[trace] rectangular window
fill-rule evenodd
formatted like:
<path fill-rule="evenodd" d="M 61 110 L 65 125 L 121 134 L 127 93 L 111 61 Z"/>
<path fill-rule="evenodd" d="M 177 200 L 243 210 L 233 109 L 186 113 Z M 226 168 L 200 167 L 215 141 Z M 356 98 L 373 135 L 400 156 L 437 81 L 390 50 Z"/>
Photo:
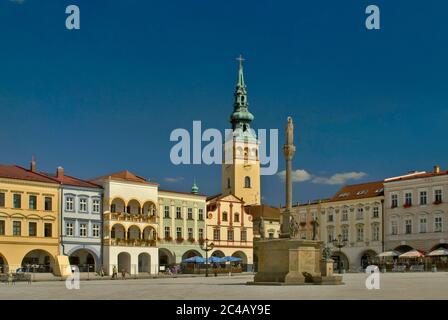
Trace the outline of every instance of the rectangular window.
<path fill-rule="evenodd" d="M 29 235 L 30 237 L 34 237 L 37 236 L 37 223 L 35 222 L 29 222 Z"/>
<path fill-rule="evenodd" d="M 328 216 L 328 222 L 333 222 L 333 214 L 329 213 Z"/>
<path fill-rule="evenodd" d="M 220 239 L 220 229 L 214 229 L 213 233 L 213 237 L 214 241 L 219 241 Z"/>
<path fill-rule="evenodd" d="M 358 208 L 357 213 L 357 217 L 356 215 L 357 220 L 362 220 L 363 218 L 363 212 L 364 214 L 363 208 Z"/>
<path fill-rule="evenodd" d="M 0 195 L 0 207 L 5 207 L 5 193 L 1 192 Z"/>
<path fill-rule="evenodd" d="M 420 218 L 420 233 L 426 233 L 427 231 L 427 219 L 425 217 L 421 217 L 423 218 Z"/>
<path fill-rule="evenodd" d="M 82 212 L 87 212 L 87 199 L 85 198 L 81 198 L 79 202 L 79 211 Z"/>
<path fill-rule="evenodd" d="M 420 205 L 426 205 L 427 203 L 427 192 L 425 191 L 421 191 L 420 194 Z"/>
<path fill-rule="evenodd" d="M 235 213 L 234 218 L 234 222 L 240 222 L 240 217 L 239 213 Z"/>
<path fill-rule="evenodd" d="M 348 241 L 348 228 L 346 227 L 342 229 L 342 240 L 344 241 Z"/>
<path fill-rule="evenodd" d="M 83 237 L 87 237 L 87 224 L 85 223 L 80 223 L 79 228 L 79 236 Z"/>
<path fill-rule="evenodd" d="M 199 239 L 203 239 L 204 238 L 204 234 L 203 231 L 205 231 L 201 228 L 199 228 L 198 231 L 198 235 Z"/>
<path fill-rule="evenodd" d="M 1 220 L 0 221 L 0 235 L 5 235 L 5 221 Z"/>
<path fill-rule="evenodd" d="M 176 218 L 178 219 L 182 219 L 181 207 L 176 207 Z"/>
<path fill-rule="evenodd" d="M 223 212 L 222 219 L 222 221 L 228 221 L 228 213 L 227 212 Z"/>
<path fill-rule="evenodd" d="M 100 235 L 100 226 L 98 224 L 94 224 L 93 227 L 92 231 L 93 233 L 93 237 L 99 237 Z"/>
<path fill-rule="evenodd" d="M 342 221 L 348 221 L 348 214 L 347 210 L 344 210 L 342 214 L 342 219 L 341 217 Z"/>
<path fill-rule="evenodd" d="M 362 226 L 358 226 L 357 229 L 357 241 L 359 242 L 364 241 L 364 227 Z"/>
<path fill-rule="evenodd" d="M 13 224 L 13 235 L 16 236 L 21 236 L 21 222 L 19 221 L 14 221 Z"/>
<path fill-rule="evenodd" d="M 21 194 L 14 194 L 13 197 L 13 208 L 18 209 L 22 208 L 21 207 Z"/>
<path fill-rule="evenodd" d="M 171 237 L 170 228 L 171 227 L 165 227 L 164 230 L 164 234 L 165 238 L 169 238 Z"/>
<path fill-rule="evenodd" d="M 73 223 L 71 222 L 67 222 L 66 225 L 66 236 L 73 236 Z"/>
<path fill-rule="evenodd" d="M 181 238 L 182 238 L 182 229 L 181 227 L 177 227 L 176 230 L 176 235 L 178 239 Z"/>
<path fill-rule="evenodd" d="M 412 206 L 412 193 L 405 193 L 405 206 Z"/>
<path fill-rule="evenodd" d="M 194 238 L 193 235 L 193 228 L 188 228 L 188 239 L 193 239 Z"/>
<path fill-rule="evenodd" d="M 391 207 L 394 208 L 398 207 L 399 203 L 398 205 L 398 196 L 397 194 L 393 194 L 392 196 L 391 194 Z"/>
<path fill-rule="evenodd" d="M 37 208 L 37 196 L 35 195 L 29 195 L 29 209 L 32 210 L 36 210 Z"/>
<path fill-rule="evenodd" d="M 188 218 L 189 220 L 193 220 L 193 210 L 192 208 L 188 208 L 187 211 Z"/>
<path fill-rule="evenodd" d="M 440 204 L 438 203 L 442 203 L 442 190 L 438 189 L 439 190 L 435 190 L 435 203 Z"/>
<path fill-rule="evenodd" d="M 394 235 L 398 235 L 398 222 L 394 220 L 395 221 L 391 221 L 391 234 Z"/>
<path fill-rule="evenodd" d="M 412 220 L 410 219 L 406 219 L 405 222 L 405 233 L 407 234 L 411 234 L 412 232 Z"/>
<path fill-rule="evenodd" d="M 373 218 L 378 218 L 379 216 L 379 207 L 374 207 L 373 210 Z"/>
<path fill-rule="evenodd" d="M 164 217 L 166 218 L 170 218 L 170 207 L 168 206 L 164 206 Z"/>
<path fill-rule="evenodd" d="M 50 223 L 45 223 L 44 226 L 44 236 L 47 237 L 52 237 L 52 224 Z"/>
<path fill-rule="evenodd" d="M 100 200 L 98 199 L 93 199 L 92 206 L 93 213 L 100 213 Z"/>
<path fill-rule="evenodd" d="M 379 225 L 376 224 L 372 226 L 372 240 L 375 241 L 379 241 L 380 234 L 380 230 Z"/>
<path fill-rule="evenodd" d="M 227 237 L 228 241 L 234 241 L 234 231 L 232 230 L 228 230 L 227 233 Z"/>
<path fill-rule="evenodd" d="M 434 232 L 441 232 L 443 231 L 442 218 L 441 216 L 437 216 L 436 218 L 435 216 Z"/>
<path fill-rule="evenodd" d="M 330 243 L 334 241 L 335 237 L 334 239 L 334 230 L 333 228 L 329 228 L 328 231 L 328 242 L 330 242 Z"/>
<path fill-rule="evenodd" d="M 66 211 L 74 211 L 74 198 L 70 196 L 66 197 Z"/>
<path fill-rule="evenodd" d="M 204 221 L 204 216 L 203 209 L 199 209 L 198 214 L 198 219 L 202 221 L 203 219 Z"/>
<path fill-rule="evenodd" d="M 241 233 L 241 241 L 247 241 L 247 232 L 246 230 L 242 230 Z M 272 236 L 273 238 L 273 235 Z"/>
<path fill-rule="evenodd" d="M 52 197 L 45 197 L 44 200 L 44 207 L 45 211 L 52 211 Z"/>

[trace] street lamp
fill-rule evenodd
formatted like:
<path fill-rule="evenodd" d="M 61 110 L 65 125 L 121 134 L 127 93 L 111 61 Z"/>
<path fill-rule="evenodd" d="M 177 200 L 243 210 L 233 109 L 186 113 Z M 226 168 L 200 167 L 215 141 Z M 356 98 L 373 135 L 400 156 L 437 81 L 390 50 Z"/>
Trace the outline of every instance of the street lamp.
<path fill-rule="evenodd" d="M 211 243 L 210 244 L 208 239 L 205 239 L 205 240 L 201 246 L 201 248 L 206 254 L 206 262 L 205 260 L 206 266 L 206 277 L 208 277 L 208 252 L 214 248 L 214 246 L 213 242 Z"/>
<path fill-rule="evenodd" d="M 333 245 L 339 249 L 339 250 L 338 269 L 340 274 L 342 273 L 341 266 L 341 262 L 342 254 L 341 249 L 347 245 L 346 241 L 343 239 L 341 234 L 339 234 L 337 238 L 332 241 Z"/>

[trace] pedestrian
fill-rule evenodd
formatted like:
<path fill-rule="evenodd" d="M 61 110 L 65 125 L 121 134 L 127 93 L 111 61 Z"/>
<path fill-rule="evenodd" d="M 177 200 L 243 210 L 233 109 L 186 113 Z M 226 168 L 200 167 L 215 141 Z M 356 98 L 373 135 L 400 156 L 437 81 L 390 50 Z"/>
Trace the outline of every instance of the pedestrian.
<path fill-rule="evenodd" d="M 117 279 L 118 275 L 116 266 L 113 266 L 112 275 L 112 279 Z"/>
<path fill-rule="evenodd" d="M 214 274 L 216 278 L 218 275 L 218 266 L 215 262 L 214 267 Z"/>
<path fill-rule="evenodd" d="M 101 265 L 100 272 L 100 276 L 103 277 L 104 277 L 105 273 L 104 271 L 104 267 L 102 266 Z"/>
<path fill-rule="evenodd" d="M 12 272 L 8 273 L 8 278 L 7 282 L 8 280 L 8 285 L 12 285 L 15 284 L 14 277 L 12 273 L 10 273 Z"/>
<path fill-rule="evenodd" d="M 126 280 L 126 270 L 127 269 L 123 268 L 121 274 L 122 272 L 122 279 L 125 280 Z"/>

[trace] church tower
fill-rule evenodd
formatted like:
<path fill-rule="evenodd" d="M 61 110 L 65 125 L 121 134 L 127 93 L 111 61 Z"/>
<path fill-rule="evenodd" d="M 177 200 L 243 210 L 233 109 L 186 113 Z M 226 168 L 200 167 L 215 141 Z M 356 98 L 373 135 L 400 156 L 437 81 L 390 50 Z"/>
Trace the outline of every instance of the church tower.
<path fill-rule="evenodd" d="M 231 134 L 226 134 L 226 140 L 223 147 L 224 160 L 222 166 L 222 195 L 232 194 L 244 201 L 246 205 L 257 205 L 261 203 L 260 180 L 259 143 L 255 131 L 251 129 L 250 124 L 254 118 L 248 108 L 248 103 L 246 86 L 244 80 L 243 63 L 244 59 L 240 56 L 237 60 L 239 61 L 239 67 L 236 88 L 234 95 L 234 109 L 229 120 L 232 126 Z"/>

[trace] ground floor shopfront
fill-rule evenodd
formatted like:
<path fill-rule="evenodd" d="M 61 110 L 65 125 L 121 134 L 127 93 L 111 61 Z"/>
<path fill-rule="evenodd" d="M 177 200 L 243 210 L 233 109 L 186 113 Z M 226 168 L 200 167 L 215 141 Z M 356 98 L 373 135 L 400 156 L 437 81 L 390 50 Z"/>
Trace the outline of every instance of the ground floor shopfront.
<path fill-rule="evenodd" d="M 123 271 L 131 275 L 146 274 L 158 274 L 159 267 L 158 256 L 158 248 L 154 247 L 144 247 L 112 246 L 104 246 L 103 251 L 103 266 L 104 270 L 107 275 L 112 275 L 113 269 L 115 266 L 119 274 Z"/>
<path fill-rule="evenodd" d="M 373 246 L 371 247 L 349 247 L 341 248 L 341 251 L 337 248 L 333 248 L 332 254 L 332 258 L 334 261 L 334 270 L 338 271 L 342 270 L 346 272 L 362 272 L 368 266 L 377 262 L 377 255 L 382 252 L 382 246 Z"/>
<path fill-rule="evenodd" d="M 0 242 L 0 273 L 25 271 L 28 272 L 51 273 L 58 275 L 65 274 L 64 268 L 66 268 L 69 264 L 67 259 L 59 254 L 59 246 L 56 242 L 47 240 L 40 243 L 36 242 L 32 243 L 14 243 Z"/>
<path fill-rule="evenodd" d="M 80 272 L 99 272 L 102 266 L 101 247 L 101 243 L 85 243 L 65 241 L 63 246 L 61 244 L 61 253 L 67 256 L 71 265 L 78 266 Z"/>

